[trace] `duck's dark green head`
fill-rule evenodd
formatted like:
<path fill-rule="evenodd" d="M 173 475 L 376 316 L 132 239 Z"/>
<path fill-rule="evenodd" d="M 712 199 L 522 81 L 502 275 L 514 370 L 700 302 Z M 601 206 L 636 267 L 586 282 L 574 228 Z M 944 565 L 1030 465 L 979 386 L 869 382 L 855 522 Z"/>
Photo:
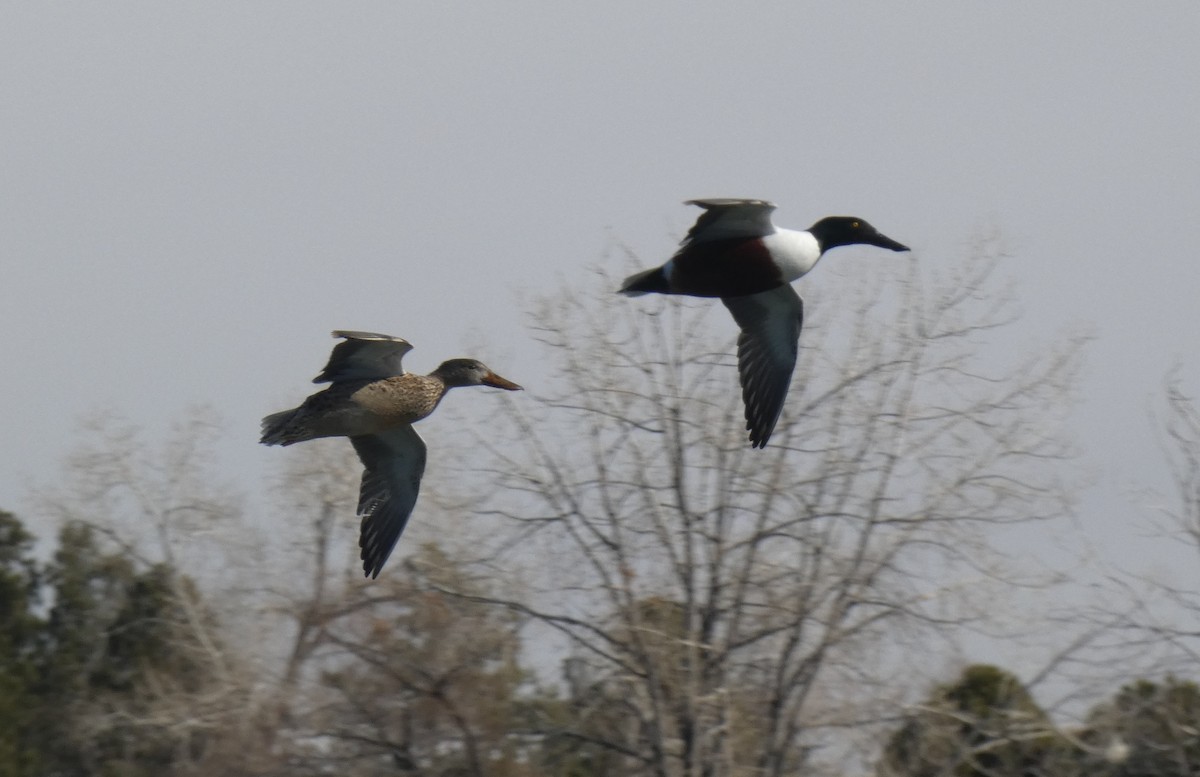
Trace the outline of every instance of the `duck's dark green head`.
<path fill-rule="evenodd" d="M 859 244 L 871 245 L 896 251 L 909 251 L 908 247 L 882 234 L 870 224 L 861 218 L 845 216 L 833 216 L 824 218 L 815 223 L 808 231 L 816 237 L 823 252 L 835 247 Z"/>

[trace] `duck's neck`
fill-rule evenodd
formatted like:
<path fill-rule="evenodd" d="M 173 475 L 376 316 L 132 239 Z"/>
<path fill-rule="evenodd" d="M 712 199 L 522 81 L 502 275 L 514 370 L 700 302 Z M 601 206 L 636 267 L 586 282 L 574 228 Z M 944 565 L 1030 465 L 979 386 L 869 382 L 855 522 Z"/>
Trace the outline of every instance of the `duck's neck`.
<path fill-rule="evenodd" d="M 460 381 L 456 381 L 452 376 L 449 376 L 438 370 L 436 370 L 424 377 L 428 380 L 433 381 L 440 385 L 442 394 L 453 388 L 462 386 L 467 384 Z"/>

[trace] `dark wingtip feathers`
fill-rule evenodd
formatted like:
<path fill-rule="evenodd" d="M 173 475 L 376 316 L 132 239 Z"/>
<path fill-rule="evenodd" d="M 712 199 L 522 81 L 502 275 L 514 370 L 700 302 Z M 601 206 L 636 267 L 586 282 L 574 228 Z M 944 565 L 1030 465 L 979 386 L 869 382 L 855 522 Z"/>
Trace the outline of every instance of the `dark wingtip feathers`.
<path fill-rule="evenodd" d="M 367 507 L 362 517 L 360 529 L 360 558 L 365 576 L 373 580 L 377 578 L 400 536 L 390 541 L 380 535 L 384 528 L 375 515 L 375 511 L 381 505 L 374 503 Z"/>
<path fill-rule="evenodd" d="M 764 417 L 753 417 L 756 411 L 751 409 L 750 399 L 746 396 L 746 428 L 752 449 L 761 449 L 765 448 L 773 432 L 778 420 L 778 413 L 774 418 Z"/>
<path fill-rule="evenodd" d="M 260 443 L 266 445 L 288 445 L 296 441 L 287 433 L 289 422 L 297 411 L 293 409 L 268 415 L 262 419 Z"/>
<path fill-rule="evenodd" d="M 649 293 L 665 293 L 668 289 L 667 281 L 661 267 L 640 272 L 626 278 L 618 292 L 628 296 L 637 296 Z"/>

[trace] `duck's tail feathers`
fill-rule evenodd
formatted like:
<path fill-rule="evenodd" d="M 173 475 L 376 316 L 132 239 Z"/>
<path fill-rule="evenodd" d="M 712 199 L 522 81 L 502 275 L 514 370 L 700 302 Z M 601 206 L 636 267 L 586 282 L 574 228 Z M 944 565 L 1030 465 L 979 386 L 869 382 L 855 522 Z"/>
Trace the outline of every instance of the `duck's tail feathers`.
<path fill-rule="evenodd" d="M 630 296 L 638 296 L 649 293 L 666 293 L 668 289 L 668 283 L 662 267 L 659 267 L 637 273 L 626 278 L 618 292 Z"/>
<path fill-rule="evenodd" d="M 289 424 L 298 412 L 298 408 L 272 414 L 263 418 L 261 426 L 261 443 L 267 445 L 287 445 L 299 441 L 294 434 L 289 434 Z"/>

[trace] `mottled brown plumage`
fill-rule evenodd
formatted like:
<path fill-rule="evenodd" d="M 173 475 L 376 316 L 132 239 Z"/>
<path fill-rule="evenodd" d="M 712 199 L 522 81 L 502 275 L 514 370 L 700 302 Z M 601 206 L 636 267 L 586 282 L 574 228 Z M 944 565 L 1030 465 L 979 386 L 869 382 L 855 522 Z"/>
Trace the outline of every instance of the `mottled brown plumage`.
<path fill-rule="evenodd" d="M 368 332 L 334 331 L 333 336 L 346 339 L 335 347 L 325 368 L 313 382 L 331 382 L 330 387 L 307 398 L 299 407 L 263 418 L 261 443 L 269 445 L 286 445 L 322 437 L 348 436 L 365 468 L 357 513 L 362 518 L 360 545 L 365 574 L 376 578 L 399 538 L 415 504 L 426 460 L 426 445 L 411 425 L 432 413 L 450 387 L 484 385 L 516 391 L 522 387 L 499 376 L 475 359 L 449 359 L 427 376 L 403 372 L 400 360 L 413 346 L 403 339 Z"/>

